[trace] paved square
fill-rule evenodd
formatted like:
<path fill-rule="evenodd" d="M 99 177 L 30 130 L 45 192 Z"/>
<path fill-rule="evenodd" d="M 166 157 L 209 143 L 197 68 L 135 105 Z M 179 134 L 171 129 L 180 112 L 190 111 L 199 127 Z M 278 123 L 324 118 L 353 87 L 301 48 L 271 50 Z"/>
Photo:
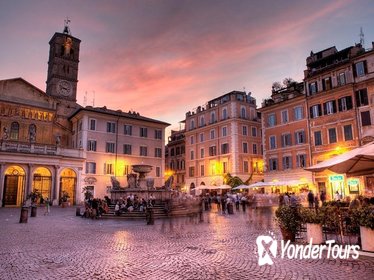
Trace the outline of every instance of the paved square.
<path fill-rule="evenodd" d="M 154 226 L 147 226 L 145 221 L 108 220 L 91 220 L 75 217 L 75 208 L 64 209 L 53 207 L 50 216 L 43 216 L 44 208 L 39 208 L 37 217 L 28 219 L 28 224 L 19 224 L 20 209 L 0 208 L 0 279 L 179 279 L 358 279 L 374 279 L 374 258 L 360 256 L 358 260 L 334 260 L 330 259 L 314 260 L 301 260 L 275 259 L 273 266 L 258 266 L 256 243 L 257 236 L 273 231 L 279 241 L 280 237 L 279 230 L 274 223 L 269 209 L 252 210 L 245 214 L 241 212 L 226 216 L 215 213 L 204 213 L 204 223 L 199 223 L 197 219 L 181 218 L 170 220 L 156 220 Z"/>

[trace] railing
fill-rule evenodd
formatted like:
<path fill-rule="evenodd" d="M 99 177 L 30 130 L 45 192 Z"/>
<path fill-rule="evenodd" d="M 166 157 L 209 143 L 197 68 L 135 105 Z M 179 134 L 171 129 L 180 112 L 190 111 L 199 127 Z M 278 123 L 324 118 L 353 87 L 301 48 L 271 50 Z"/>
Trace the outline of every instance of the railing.
<path fill-rule="evenodd" d="M 61 148 L 56 145 L 52 145 L 32 143 L 23 142 L 9 141 L 2 141 L 0 144 L 0 152 L 26 153 L 33 154 L 56 155 L 63 155 L 69 157 L 76 157 L 80 158 L 84 157 L 84 151 L 81 149 L 71 149 Z"/>

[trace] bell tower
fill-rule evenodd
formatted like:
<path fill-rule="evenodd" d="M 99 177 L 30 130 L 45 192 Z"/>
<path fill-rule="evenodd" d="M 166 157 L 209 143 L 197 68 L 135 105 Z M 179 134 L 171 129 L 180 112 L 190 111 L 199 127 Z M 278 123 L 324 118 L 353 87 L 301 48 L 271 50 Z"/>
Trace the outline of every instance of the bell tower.
<path fill-rule="evenodd" d="M 69 27 L 70 20 L 68 18 L 64 21 L 65 23 L 64 28 L 62 33 L 55 33 L 49 42 L 50 48 L 48 66 L 46 94 L 52 96 L 70 101 L 76 102 L 77 87 L 78 79 L 78 72 L 80 40 L 72 36 Z"/>

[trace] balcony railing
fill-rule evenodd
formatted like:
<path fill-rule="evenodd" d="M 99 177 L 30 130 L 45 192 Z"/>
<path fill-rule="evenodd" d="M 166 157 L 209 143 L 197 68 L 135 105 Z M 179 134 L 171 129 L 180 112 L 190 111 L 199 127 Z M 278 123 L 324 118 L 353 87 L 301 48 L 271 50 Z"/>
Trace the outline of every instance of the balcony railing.
<path fill-rule="evenodd" d="M 72 157 L 83 158 L 84 156 L 84 151 L 81 149 L 70 149 L 62 148 L 56 145 L 52 145 L 33 143 L 22 142 L 10 141 L 0 141 L 0 151 L 2 152 L 25 153 L 32 154 L 55 155 L 63 155 L 68 157 Z"/>

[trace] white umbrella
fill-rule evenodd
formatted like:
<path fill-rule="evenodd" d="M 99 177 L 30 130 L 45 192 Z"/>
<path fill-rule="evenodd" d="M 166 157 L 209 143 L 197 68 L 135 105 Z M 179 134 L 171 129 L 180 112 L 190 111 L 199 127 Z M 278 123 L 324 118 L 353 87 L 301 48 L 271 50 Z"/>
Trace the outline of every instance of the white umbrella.
<path fill-rule="evenodd" d="M 366 145 L 349 151 L 343 154 L 339 155 L 327 160 L 312 166 L 306 169 L 306 170 L 315 172 L 319 172 L 328 169 L 336 173 L 345 173 L 348 175 L 353 176 L 368 175 L 374 173 L 374 142 L 373 142 Z"/>
<path fill-rule="evenodd" d="M 241 184 L 243 185 L 240 185 L 236 187 L 233 188 L 233 190 L 243 189 L 247 189 L 248 187 L 248 185 L 247 185 Z"/>
<path fill-rule="evenodd" d="M 218 189 L 222 189 L 220 190 L 227 189 L 231 189 L 231 186 L 229 185 L 222 185 L 218 187 L 216 188 Z"/>

